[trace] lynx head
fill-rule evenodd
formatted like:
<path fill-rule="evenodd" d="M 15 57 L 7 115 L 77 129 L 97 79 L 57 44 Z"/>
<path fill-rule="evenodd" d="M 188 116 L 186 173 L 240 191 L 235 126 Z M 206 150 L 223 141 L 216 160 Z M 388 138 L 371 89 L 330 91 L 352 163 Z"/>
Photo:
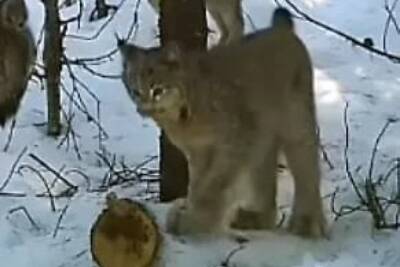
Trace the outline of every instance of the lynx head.
<path fill-rule="evenodd" d="M 28 11 L 24 0 L 4 0 L 0 2 L 0 12 L 1 24 L 6 27 L 16 30 L 21 30 L 25 29 L 27 24 L 28 18 Z"/>
<path fill-rule="evenodd" d="M 183 76 L 183 69 L 181 63 L 181 52 L 176 44 L 171 44 L 162 49 L 158 48 L 145 49 L 131 44 L 126 44 L 119 41 L 119 48 L 122 55 L 123 67 L 122 79 L 132 100 L 136 103 L 138 112 L 143 116 L 149 116 L 159 123 L 172 122 L 177 122 L 187 118 L 188 114 L 188 105 Z"/>

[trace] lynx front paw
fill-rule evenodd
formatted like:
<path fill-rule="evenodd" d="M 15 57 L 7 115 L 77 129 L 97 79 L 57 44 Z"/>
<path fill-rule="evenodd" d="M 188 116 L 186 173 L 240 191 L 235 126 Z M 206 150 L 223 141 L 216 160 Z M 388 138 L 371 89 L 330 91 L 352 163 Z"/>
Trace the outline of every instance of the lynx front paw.
<path fill-rule="evenodd" d="M 231 224 L 232 228 L 243 230 L 260 230 L 273 229 L 275 226 L 275 212 L 265 213 L 260 212 L 247 210 L 240 207 L 237 212 L 234 220 Z"/>
<path fill-rule="evenodd" d="M 166 228 L 167 232 L 176 235 L 191 235 L 204 232 L 206 231 L 205 227 L 196 220 L 193 217 L 189 211 L 186 205 L 186 200 L 182 199 L 177 199 L 173 204 L 167 215 L 167 223 Z"/>
<path fill-rule="evenodd" d="M 185 199 L 178 199 L 173 202 L 173 203 L 167 214 L 166 226 L 166 230 L 167 232 L 175 235 L 179 235 L 181 231 L 182 226 L 181 228 L 183 214 L 186 209 L 186 203 Z"/>
<path fill-rule="evenodd" d="M 166 228 L 167 232 L 176 235 L 191 235 L 206 234 L 214 232 L 218 232 L 222 231 L 220 225 L 217 220 L 212 220 L 214 219 L 210 214 L 206 212 L 200 213 L 197 210 L 195 211 L 189 209 L 186 204 L 186 200 L 180 199 L 175 202 L 169 211 L 167 215 L 167 223 Z"/>
<path fill-rule="evenodd" d="M 289 231 L 297 235 L 308 238 L 321 238 L 326 236 L 326 224 L 324 216 L 320 213 L 313 213 L 309 214 L 294 214 L 291 218 L 289 224 Z"/>

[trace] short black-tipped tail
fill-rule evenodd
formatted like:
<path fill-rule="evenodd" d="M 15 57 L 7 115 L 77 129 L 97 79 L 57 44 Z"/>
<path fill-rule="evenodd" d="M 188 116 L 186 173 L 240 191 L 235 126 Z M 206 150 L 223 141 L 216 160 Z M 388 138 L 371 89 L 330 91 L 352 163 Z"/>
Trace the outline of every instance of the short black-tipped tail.
<path fill-rule="evenodd" d="M 281 7 L 279 7 L 275 9 L 275 10 L 272 17 L 272 27 L 281 27 L 293 30 L 294 26 L 294 24 L 293 17 L 291 13 L 288 9 Z"/>

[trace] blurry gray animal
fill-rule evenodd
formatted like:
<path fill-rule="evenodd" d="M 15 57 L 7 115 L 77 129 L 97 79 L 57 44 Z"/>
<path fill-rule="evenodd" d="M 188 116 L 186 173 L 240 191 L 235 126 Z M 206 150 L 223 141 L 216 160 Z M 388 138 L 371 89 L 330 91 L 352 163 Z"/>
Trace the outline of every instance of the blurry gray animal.
<path fill-rule="evenodd" d="M 29 79 L 36 55 L 36 50 L 33 36 L 27 23 L 28 17 L 28 11 L 24 0 L 4 0 L 0 2 L 0 93 L 0 126 L 3 127 L 7 121 L 17 113 L 21 100 L 26 90 L 27 84 Z"/>

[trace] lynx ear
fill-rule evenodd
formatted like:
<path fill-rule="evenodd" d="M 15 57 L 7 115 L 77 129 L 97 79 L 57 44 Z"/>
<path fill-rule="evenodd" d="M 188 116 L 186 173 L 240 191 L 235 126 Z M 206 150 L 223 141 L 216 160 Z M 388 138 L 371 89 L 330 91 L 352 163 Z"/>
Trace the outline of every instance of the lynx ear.
<path fill-rule="evenodd" d="M 134 45 L 135 44 L 128 44 L 125 39 L 120 39 L 117 35 L 117 45 L 120 52 L 122 56 L 124 62 L 129 61 L 136 61 L 138 56 L 144 52 L 144 49 Z"/>
<path fill-rule="evenodd" d="M 23 28 L 27 22 L 28 18 L 28 11 L 24 0 L 4 0 L 4 1 L 0 3 L 1 13 L 0 11 L 1 17 L 1 22 L 13 27 L 18 28 Z"/>

